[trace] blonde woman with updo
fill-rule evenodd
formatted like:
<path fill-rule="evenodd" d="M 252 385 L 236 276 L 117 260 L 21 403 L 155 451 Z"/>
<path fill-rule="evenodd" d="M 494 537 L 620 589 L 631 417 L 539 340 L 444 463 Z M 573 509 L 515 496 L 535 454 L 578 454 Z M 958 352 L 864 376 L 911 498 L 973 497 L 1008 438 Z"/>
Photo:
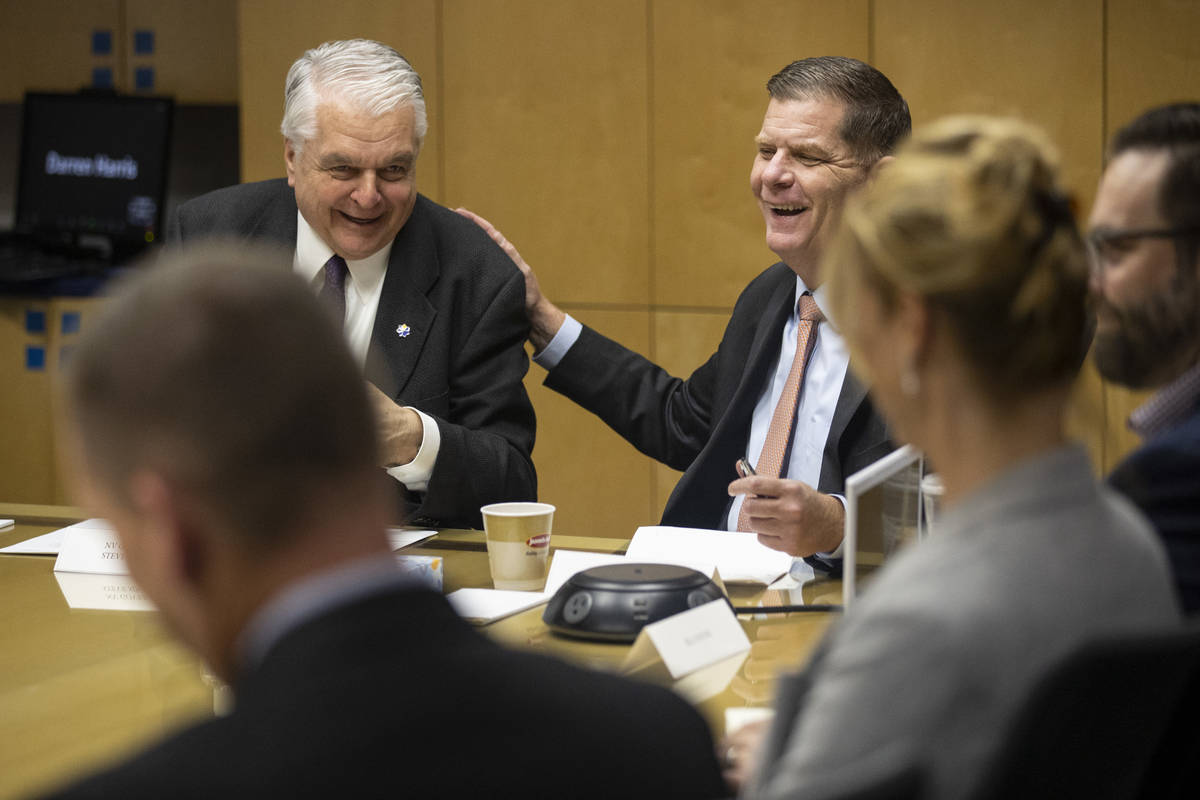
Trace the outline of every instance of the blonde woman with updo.
<path fill-rule="evenodd" d="M 898 555 L 824 641 L 804 674 L 781 680 L 775 720 L 760 754 L 760 770 L 751 795 L 789 798 L 837 785 L 853 785 L 907 763 L 920 765 L 929 797 L 962 798 L 970 792 L 1025 694 L 1054 661 L 1095 635 L 1179 624 L 1165 555 L 1147 524 L 1127 502 L 1095 481 L 1085 450 L 1065 437 L 1064 417 L 1070 389 L 1087 345 L 1085 251 L 1059 180 L 1056 155 L 1039 131 L 1012 120 L 954 117 L 927 127 L 852 201 L 825 264 L 834 311 L 873 396 L 897 437 L 923 449 L 945 481 L 944 510 L 934 537 Z"/>

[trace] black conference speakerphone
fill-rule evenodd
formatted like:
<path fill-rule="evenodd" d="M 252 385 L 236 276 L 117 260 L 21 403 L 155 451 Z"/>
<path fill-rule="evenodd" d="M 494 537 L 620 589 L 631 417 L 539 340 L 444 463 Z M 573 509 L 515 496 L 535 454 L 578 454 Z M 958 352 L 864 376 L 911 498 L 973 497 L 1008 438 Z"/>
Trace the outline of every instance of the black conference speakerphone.
<path fill-rule="evenodd" d="M 551 630 L 570 637 L 618 642 L 632 642 L 644 626 L 694 607 L 719 599 L 728 601 L 719 586 L 701 572 L 677 565 L 635 563 L 606 565 L 581 571 L 564 583 L 550 600 L 543 614 L 543 619 Z"/>

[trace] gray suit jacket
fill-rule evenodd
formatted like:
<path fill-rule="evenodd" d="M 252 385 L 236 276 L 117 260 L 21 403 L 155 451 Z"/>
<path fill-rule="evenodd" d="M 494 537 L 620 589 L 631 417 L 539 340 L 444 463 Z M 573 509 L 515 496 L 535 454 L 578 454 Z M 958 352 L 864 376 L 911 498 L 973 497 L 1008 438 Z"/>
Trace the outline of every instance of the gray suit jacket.
<path fill-rule="evenodd" d="M 968 797 L 1021 701 L 1049 666 L 1089 639 L 1117 632 L 1178 625 L 1180 618 L 1163 549 L 1146 522 L 1125 499 L 1094 481 L 1085 451 L 1072 447 L 1056 450 L 1023 463 L 961 501 L 940 519 L 934 537 L 898 555 L 876 578 L 859 601 L 823 641 L 805 672 L 777 683 L 776 713 L 752 797 L 783 798 L 848 788 L 907 761 L 924 767 L 931 798 Z"/>
<path fill-rule="evenodd" d="M 481 528 L 479 507 L 490 502 L 536 499 L 536 477 L 531 458 L 535 432 L 535 416 L 522 382 L 529 364 L 523 345 L 529 327 L 524 312 L 524 279 L 513 263 L 475 224 L 419 195 L 411 215 L 393 243 L 367 359 L 366 376 L 398 404 L 413 406 L 437 419 L 442 444 L 427 491 L 418 495 L 397 484 L 405 514 L 413 524 Z M 168 224 L 167 241 L 190 242 L 206 236 L 260 239 L 295 248 L 297 207 L 292 189 L 281 179 L 230 187 L 204 195 L 181 206 Z M 395 330 L 402 323 L 409 327 L 409 335 L 401 338 Z"/>
<path fill-rule="evenodd" d="M 782 329 L 791 313 L 796 283 L 795 273 L 779 262 L 756 277 L 740 295 L 717 352 L 686 380 L 675 377 L 641 356 L 586 327 L 580 337 L 546 379 L 546 385 L 597 414 L 641 452 L 684 472 L 664 511 L 662 524 L 721 529 L 729 502 L 727 484 L 736 479 L 735 462 L 746 453 L 753 410 L 777 358 Z M 841 493 L 845 478 L 893 450 L 885 423 L 874 411 L 863 384 L 847 373 L 826 443 L 818 489 L 826 493 Z"/>

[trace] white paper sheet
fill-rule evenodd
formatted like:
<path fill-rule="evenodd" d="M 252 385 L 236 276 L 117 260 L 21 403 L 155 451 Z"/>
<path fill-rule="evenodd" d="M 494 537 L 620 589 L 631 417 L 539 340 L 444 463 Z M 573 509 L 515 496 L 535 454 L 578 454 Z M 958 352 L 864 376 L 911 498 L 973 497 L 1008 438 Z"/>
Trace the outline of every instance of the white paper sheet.
<path fill-rule="evenodd" d="M 71 526 L 23 541 L 4 548 L 0 548 L 0 553 L 31 555 L 58 555 L 66 530 L 82 528 L 110 530 L 108 523 L 99 519 L 90 519 Z M 437 531 L 429 530 L 405 530 L 397 528 L 389 528 L 387 532 L 391 548 L 394 552 L 434 536 Z M 0 528 L 4 527 L 1 519 Z"/>
<path fill-rule="evenodd" d="M 536 592 L 474 588 L 464 588 L 450 594 L 447 598 L 457 613 L 463 618 L 477 623 L 486 624 L 549 601 L 556 591 L 573 575 L 583 570 L 598 566 L 624 562 L 626 557 L 619 555 L 568 550 L 556 550 L 552 556 L 544 591 Z"/>
<path fill-rule="evenodd" d="M 775 713 L 774 708 L 758 707 L 733 707 L 725 709 L 725 735 L 728 736 L 749 724 L 772 719 Z"/>
<path fill-rule="evenodd" d="M 556 550 L 553 554 L 544 590 L 545 597 L 548 601 L 560 587 L 575 574 L 581 571 L 595 567 L 622 563 L 627 560 L 625 556 L 605 553 L 597 553 L 584 551 L 562 550 Z"/>
<path fill-rule="evenodd" d="M 788 572 L 794 559 L 788 554 L 770 549 L 759 543 L 755 534 L 749 533 L 660 526 L 644 526 L 636 531 L 625 556 L 631 561 L 677 564 L 704 571 L 704 565 L 715 565 L 725 583 L 752 583 L 766 585 Z"/>
<path fill-rule="evenodd" d="M 407 530 L 396 528 L 387 528 L 387 534 L 392 552 L 412 545 L 436 535 L 436 531 L 430 530 Z"/>
<path fill-rule="evenodd" d="M 647 559 L 631 559 L 626 555 L 567 550 L 558 550 L 553 554 L 544 592 L 549 600 L 560 587 L 576 573 L 596 567 L 624 563 L 647 563 Z M 672 561 L 657 559 L 648 563 L 669 563 L 688 567 L 712 577 L 716 570 L 715 563 L 685 557 Z"/>
<path fill-rule="evenodd" d="M 2 530 L 15 525 L 15 520 L 11 519 L 0 519 L 0 530 Z"/>
<path fill-rule="evenodd" d="M 69 530 L 81 529 L 102 530 L 109 531 L 112 527 L 103 519 L 90 519 L 79 523 L 26 540 L 4 548 L 0 548 L 0 553 L 28 555 L 58 555 L 64 537 Z"/>
<path fill-rule="evenodd" d="M 464 588 L 447 595 L 447 599 L 458 615 L 468 621 L 485 624 L 515 614 L 546 602 L 547 596 L 540 592 L 529 592 L 475 588 Z"/>

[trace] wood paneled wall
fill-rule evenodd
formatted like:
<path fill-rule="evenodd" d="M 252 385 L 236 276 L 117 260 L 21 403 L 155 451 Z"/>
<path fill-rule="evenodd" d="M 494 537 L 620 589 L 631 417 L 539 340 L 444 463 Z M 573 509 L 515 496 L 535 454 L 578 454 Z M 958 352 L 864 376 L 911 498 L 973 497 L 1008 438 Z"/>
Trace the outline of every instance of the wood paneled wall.
<path fill-rule="evenodd" d="M 1200 99 L 1200 3 L 1195 0 L 1110 0 L 1107 17 L 1105 74 L 1104 119 L 1106 134 L 1110 135 L 1149 107 L 1171 102 Z M 1107 384 L 1102 388 L 1107 414 L 1103 445 L 1109 467 L 1115 463 L 1115 458 L 1136 446 L 1138 439 L 1122 422 L 1148 395 Z"/>
<path fill-rule="evenodd" d="M 235 0 L 206 0 L 202 3 L 169 0 L 0 0 L 0 102 L 19 102 L 26 90 L 73 91 L 93 85 L 93 68 L 111 68 L 114 87 L 123 92 L 135 92 L 134 71 L 139 67 L 152 67 L 156 75 L 151 93 L 171 95 L 180 103 L 232 104 L 238 101 Z M 153 53 L 136 54 L 132 39 L 138 30 L 153 32 Z M 94 32 L 109 32 L 112 50 L 106 54 L 97 54 L 91 49 Z"/>
<path fill-rule="evenodd" d="M 181 104 L 234 104 L 239 100 L 235 0 L 211 0 L 201 3 L 168 0 L 0 0 L 0 104 L 19 104 L 27 90 L 72 91 L 94 86 L 95 70 L 106 71 L 114 90 L 136 94 L 135 71 L 144 67 L 153 69 L 153 86 L 144 91 L 174 96 Z M 51 411 L 53 390 L 60 366 L 77 336 L 75 324 L 61 325 L 65 314 L 86 330 L 101 301 L 90 299 L 23 297 L 6 294 L 0 298 L 0 447 L 0 501 L 42 504 L 65 503 L 71 499 L 56 465 L 55 442 L 57 433 Z M 15 183 L 19 130 L 5 130 L 2 158 L 11 160 L 3 172 Z M 150 32 L 153 43 L 152 52 L 138 53 L 133 41 L 138 31 Z M 31 312 L 42 315 L 43 327 L 30 330 L 26 319 Z M 107 52 L 97 52 L 92 40 L 97 33 L 107 37 Z M 10 184 L 0 189 L 0 195 L 14 198 L 17 188 Z"/>
<path fill-rule="evenodd" d="M 79 337 L 94 322 L 103 300 L 98 298 L 24 298 L 0 296 L 0 364 L 4 364 L 3 389 L 0 393 L 0 452 L 6 455 L 0 465 L 0 499 L 6 502 L 49 504 L 69 504 L 74 500 L 60 470 L 57 454 L 60 432 L 54 411 L 55 387 L 62 367 Z"/>
<path fill-rule="evenodd" d="M 393 44 L 410 58 L 423 76 L 430 110 L 430 133 L 420 160 L 420 189 L 446 205 L 468 205 L 496 222 L 536 268 L 545 291 L 575 315 L 684 376 L 712 352 L 738 291 L 774 257 L 763 245 L 761 223 L 748 191 L 748 174 L 770 74 L 794 58 L 828 53 L 866 58 L 888 74 L 910 102 L 917 124 L 954 112 L 1017 114 L 1043 126 L 1061 148 L 1066 178 L 1086 210 L 1102 168 L 1104 144 L 1112 130 L 1151 104 L 1200 94 L 1200 3 L 1165 0 L 1010 0 L 998 5 L 950 0 L 797 0 L 772 6 L 740 0 L 556 0 L 422 0 L 404 3 L 243 0 L 239 4 L 239 60 L 245 180 L 283 175 L 279 122 L 285 68 L 302 50 L 326 39 L 363 35 Z M 655 521 L 678 474 L 649 462 L 591 417 L 540 385 L 543 372 L 533 366 L 528 382 L 540 418 L 536 460 L 544 499 L 560 506 L 557 531 L 581 534 L 628 534 L 638 525 Z M 1137 398 L 1103 385 L 1089 366 L 1080 380 L 1071 425 L 1105 470 L 1132 445 L 1122 421 Z"/>

